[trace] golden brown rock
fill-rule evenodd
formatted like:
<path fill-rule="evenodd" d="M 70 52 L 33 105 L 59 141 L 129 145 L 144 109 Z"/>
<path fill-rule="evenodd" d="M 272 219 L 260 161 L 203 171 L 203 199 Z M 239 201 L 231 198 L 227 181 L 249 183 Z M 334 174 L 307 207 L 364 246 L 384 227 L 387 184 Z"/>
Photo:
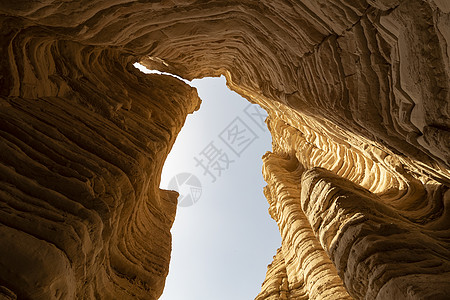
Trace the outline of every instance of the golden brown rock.
<path fill-rule="evenodd" d="M 157 299 L 162 291 L 170 255 L 170 228 L 175 215 L 176 194 L 158 189 L 162 165 L 186 117 L 200 105 L 195 91 L 174 77 L 141 74 L 131 66 L 136 60 L 151 68 L 173 73 L 187 79 L 224 74 L 231 88 L 269 112 L 268 125 L 273 137 L 273 153 L 265 155 L 263 172 L 268 185 L 265 192 L 283 240 L 257 299 L 444 299 L 450 291 L 449 233 L 450 137 L 449 73 L 450 69 L 450 7 L 446 0 L 385 0 L 141 1 L 62 1 L 58 0 L 30 1 L 17 0 L 0 3 L 0 163 L 0 295 L 6 298 L 58 299 L 133 298 Z"/>
<path fill-rule="evenodd" d="M 37 49 L 53 49 L 58 52 L 70 50 L 51 64 L 54 69 L 51 82 L 61 84 L 55 87 L 55 96 L 47 95 L 54 88 L 38 86 L 33 92 L 21 83 L 15 96 L 3 96 L 0 123 L 0 171 L 1 200 L 0 221 L 0 285 L 22 299 L 114 299 L 157 298 L 161 294 L 168 269 L 171 248 L 170 229 L 175 216 L 176 192 L 159 190 L 159 179 L 163 163 L 187 114 L 200 107 L 195 89 L 170 76 L 144 75 L 132 66 L 129 60 L 109 51 L 73 44 L 58 42 L 48 48 L 40 44 Z M 83 66 L 84 72 L 65 62 L 73 54 L 73 61 L 94 57 L 94 61 Z M 74 56 L 78 53 L 85 53 L 87 57 Z"/>

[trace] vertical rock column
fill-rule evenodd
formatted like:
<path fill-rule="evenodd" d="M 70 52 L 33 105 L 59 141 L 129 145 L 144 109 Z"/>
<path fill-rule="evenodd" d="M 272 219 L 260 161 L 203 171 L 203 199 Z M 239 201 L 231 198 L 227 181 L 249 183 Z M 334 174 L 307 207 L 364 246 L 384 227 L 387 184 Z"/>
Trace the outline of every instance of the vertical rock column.
<path fill-rule="evenodd" d="M 428 177 L 406 170 L 398 156 L 367 145 L 359 147 L 338 143 L 311 119 L 297 115 L 286 116 L 270 114 L 268 123 L 273 139 L 273 152 L 264 156 L 263 174 L 268 184 L 265 193 L 270 205 L 269 213 L 278 224 L 282 238 L 282 245 L 268 269 L 267 275 L 257 299 L 350 299 L 445 299 L 450 291 L 449 212 L 450 191 L 448 187 Z"/>
<path fill-rule="evenodd" d="M 270 204 L 270 214 L 277 221 L 282 238 L 282 246 L 273 260 L 275 266 L 282 265 L 285 270 L 282 280 L 268 280 L 263 284 L 262 291 L 256 299 L 353 299 L 348 294 L 333 264 L 316 238 L 308 220 L 302 210 L 300 200 L 301 191 L 299 178 L 304 170 L 295 157 L 284 157 L 273 154 L 266 154 L 264 158 L 264 169 L 265 179 L 268 183 L 265 189 L 265 194 Z M 273 271 L 269 270 L 268 276 L 272 277 Z"/>

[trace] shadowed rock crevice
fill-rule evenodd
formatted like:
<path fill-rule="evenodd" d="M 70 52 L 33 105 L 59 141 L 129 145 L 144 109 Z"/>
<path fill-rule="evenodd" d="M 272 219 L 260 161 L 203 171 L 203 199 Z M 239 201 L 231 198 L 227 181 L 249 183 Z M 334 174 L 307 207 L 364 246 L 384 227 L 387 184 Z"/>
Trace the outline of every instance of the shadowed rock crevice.
<path fill-rule="evenodd" d="M 155 299 L 160 296 L 168 270 L 171 244 L 170 228 L 176 212 L 176 193 L 158 189 L 162 166 L 187 115 L 199 108 L 200 102 L 195 90 L 171 76 L 143 75 L 131 65 L 135 62 L 188 79 L 224 75 L 230 88 L 268 111 L 267 123 L 273 138 L 272 153 L 265 154 L 263 173 L 268 185 L 264 192 L 270 204 L 270 214 L 279 226 L 282 242 L 257 299 L 400 299 L 437 299 L 448 294 L 449 170 L 449 76 L 450 6 L 444 0 L 268 1 L 70 1 L 48 0 L 39 2 L 11 1 L 0 4 L 0 241 L 0 286 L 0 294 L 8 299 L 20 298 L 43 299 Z"/>

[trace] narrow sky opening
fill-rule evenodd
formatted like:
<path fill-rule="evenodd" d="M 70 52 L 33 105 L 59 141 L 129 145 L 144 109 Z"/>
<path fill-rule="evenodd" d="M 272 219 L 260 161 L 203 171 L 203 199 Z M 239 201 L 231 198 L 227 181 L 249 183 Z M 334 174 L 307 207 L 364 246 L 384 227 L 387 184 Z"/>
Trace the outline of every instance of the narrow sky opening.
<path fill-rule="evenodd" d="M 165 163 L 161 179 L 161 188 L 177 190 L 180 194 L 176 218 L 172 229 L 173 241 L 171 262 L 164 292 L 160 299 L 165 300 L 198 300 L 253 299 L 259 292 L 266 273 L 267 267 L 280 244 L 281 240 L 277 225 L 268 215 L 268 204 L 263 194 L 263 188 L 266 184 L 262 176 L 262 155 L 271 149 L 271 136 L 264 122 L 266 113 L 258 106 L 250 103 L 226 87 L 226 81 L 223 76 L 219 78 L 209 78 L 197 79 L 187 83 L 197 88 L 202 103 L 199 111 L 189 115 Z M 142 72 L 162 74 L 161 72 L 146 70 L 141 66 L 135 64 Z"/>

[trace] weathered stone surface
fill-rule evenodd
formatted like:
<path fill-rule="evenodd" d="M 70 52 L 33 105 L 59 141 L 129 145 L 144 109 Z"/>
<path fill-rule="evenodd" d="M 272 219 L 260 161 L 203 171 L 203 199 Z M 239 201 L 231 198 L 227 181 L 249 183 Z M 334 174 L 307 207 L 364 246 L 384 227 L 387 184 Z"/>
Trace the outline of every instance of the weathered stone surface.
<path fill-rule="evenodd" d="M 450 131 L 449 81 L 450 61 L 450 6 L 445 0 L 155 1 L 58 1 L 18 1 L 0 3 L 0 163 L 0 295 L 8 299 L 141 298 L 156 299 L 162 291 L 170 254 L 170 228 L 175 215 L 176 193 L 158 190 L 161 167 L 187 115 L 200 106 L 195 90 L 170 76 L 142 75 L 131 66 L 136 60 L 153 69 L 170 72 L 188 79 L 225 74 L 230 88 L 269 111 L 268 125 L 273 137 L 273 152 L 265 155 L 263 172 L 268 185 L 265 191 L 273 219 L 278 223 L 283 240 L 257 299 L 403 299 L 444 299 L 450 291 L 449 239 Z"/>
<path fill-rule="evenodd" d="M 117 52 L 84 46 L 70 42 L 49 42 L 37 39 L 36 43 L 16 49 L 20 53 L 26 49 L 36 51 L 23 58 L 25 66 L 13 60 L 4 68 L 29 68 L 27 72 L 17 72 L 12 79 L 18 85 L 13 88 L 3 81 L 0 117 L 0 200 L 0 284 L 22 299 L 114 299 L 157 298 L 161 294 L 168 269 L 171 245 L 170 228 L 174 219 L 176 206 L 176 192 L 159 190 L 159 178 L 164 161 L 187 115 L 199 107 L 200 101 L 195 90 L 171 76 L 144 75 L 132 66 L 130 59 Z M 45 67 L 46 61 L 52 74 L 40 77 L 30 71 Z M 16 35 L 17 43 L 25 42 L 30 37 Z M 10 40 L 10 47 L 14 48 L 15 40 Z M 36 56 L 46 58 L 37 62 Z"/>

